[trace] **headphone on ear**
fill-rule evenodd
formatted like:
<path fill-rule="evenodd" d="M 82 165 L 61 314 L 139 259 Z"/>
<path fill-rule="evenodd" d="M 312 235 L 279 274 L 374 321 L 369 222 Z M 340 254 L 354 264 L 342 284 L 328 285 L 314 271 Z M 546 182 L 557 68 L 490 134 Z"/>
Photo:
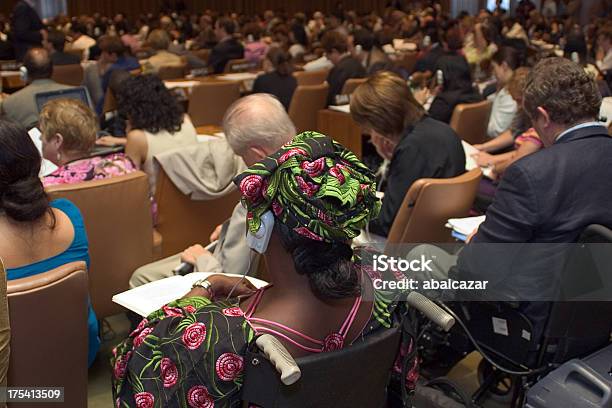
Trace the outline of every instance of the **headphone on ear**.
<path fill-rule="evenodd" d="M 28 72 L 28 70 L 26 66 L 24 65 L 22 65 L 19 69 L 20 76 L 23 82 L 27 82 Z"/>
<path fill-rule="evenodd" d="M 261 222 L 258 231 L 255 233 L 253 233 L 249 230 L 246 237 L 248 246 L 255 251 L 261 254 L 265 253 L 267 249 L 274 227 L 274 216 L 271 211 L 266 211 L 261 217 Z"/>

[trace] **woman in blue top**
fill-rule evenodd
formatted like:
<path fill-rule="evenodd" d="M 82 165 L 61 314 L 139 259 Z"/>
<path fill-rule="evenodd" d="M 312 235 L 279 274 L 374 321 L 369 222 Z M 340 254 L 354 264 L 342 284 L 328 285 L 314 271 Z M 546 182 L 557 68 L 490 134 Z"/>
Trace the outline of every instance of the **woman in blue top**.
<path fill-rule="evenodd" d="M 84 223 L 78 208 L 68 200 L 60 199 L 49 202 L 39 177 L 41 162 L 40 154 L 24 129 L 8 121 L 0 120 L 0 237 L 0 256 L 4 261 L 7 271 L 7 280 L 17 279 L 35 275 L 74 261 L 85 261 L 89 266 L 88 243 Z M 89 351 L 88 362 L 92 363 L 99 348 L 98 323 L 93 310 L 89 304 Z"/>

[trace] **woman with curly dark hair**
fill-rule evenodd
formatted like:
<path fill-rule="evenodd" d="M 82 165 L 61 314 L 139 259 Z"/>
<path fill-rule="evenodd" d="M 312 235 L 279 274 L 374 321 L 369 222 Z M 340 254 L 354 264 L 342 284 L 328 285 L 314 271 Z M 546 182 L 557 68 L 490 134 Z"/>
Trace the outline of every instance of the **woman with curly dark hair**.
<path fill-rule="evenodd" d="M 124 82 L 118 94 L 118 109 L 121 116 L 127 118 L 127 138 L 125 152 L 137 167 L 145 171 L 149 176 L 151 193 L 155 193 L 156 173 L 153 163 L 154 156 L 165 151 L 179 147 L 197 143 L 197 133 L 189 117 L 184 112 L 176 99 L 157 76 L 151 75 L 140 75 L 129 79 Z"/>

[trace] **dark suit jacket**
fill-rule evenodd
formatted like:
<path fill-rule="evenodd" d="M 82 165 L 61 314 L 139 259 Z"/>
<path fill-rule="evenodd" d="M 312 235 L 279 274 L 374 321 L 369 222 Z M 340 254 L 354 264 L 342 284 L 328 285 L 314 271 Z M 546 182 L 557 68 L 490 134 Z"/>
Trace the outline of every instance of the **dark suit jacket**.
<path fill-rule="evenodd" d="M 450 123 L 454 109 L 458 104 L 467 103 L 473 103 L 481 101 L 482 99 L 481 95 L 475 89 L 471 88 L 471 89 L 444 91 L 435 97 L 428 111 L 431 117 L 446 123 Z"/>
<path fill-rule="evenodd" d="M 340 95 L 345 82 L 349 79 L 354 78 L 362 78 L 366 76 L 366 71 L 361 62 L 349 55 L 339 61 L 337 65 L 332 68 L 329 73 L 327 79 L 329 86 L 328 98 L 327 105 L 335 105 L 335 99 L 336 95 Z"/>
<path fill-rule="evenodd" d="M 369 231 L 381 236 L 387 236 L 407 192 L 413 182 L 421 178 L 448 178 L 457 176 L 465 172 L 465 155 L 460 139 L 449 126 L 430 117 L 426 116 L 413 127 L 406 129 L 392 157 L 388 171 L 386 188 L 381 211 L 379 217 L 370 223 Z"/>
<path fill-rule="evenodd" d="M 65 65 L 80 64 L 80 58 L 76 55 L 58 51 L 51 54 L 51 60 L 54 65 Z"/>
<path fill-rule="evenodd" d="M 573 131 L 549 147 L 519 160 L 507 169 L 498 188 L 493 204 L 488 209 L 485 221 L 480 227 L 471 244 L 466 245 L 459 256 L 456 273 L 462 278 L 488 280 L 491 287 L 500 293 L 508 294 L 510 298 L 522 300 L 543 300 L 554 293 L 553 285 L 563 259 L 554 254 L 568 247 L 563 243 L 573 243 L 587 226 L 594 223 L 612 227 L 612 141 L 604 126 L 593 126 Z M 499 245 L 499 243 L 527 243 L 524 245 Z"/>
<path fill-rule="evenodd" d="M 208 60 L 208 64 L 212 69 L 214 74 L 218 74 L 223 72 L 228 61 L 232 59 L 240 59 L 244 57 L 244 47 L 236 39 L 232 38 L 228 40 L 219 42 L 212 50 Z"/>
<path fill-rule="evenodd" d="M 253 87 L 253 93 L 268 93 L 276 96 L 287 110 L 288 110 L 294 92 L 297 85 L 297 79 L 291 74 L 283 76 L 280 75 L 275 71 L 258 76 L 255 81 Z"/>
<path fill-rule="evenodd" d="M 13 38 L 13 45 L 15 49 L 15 55 L 17 59 L 21 61 L 27 50 L 34 46 L 40 46 L 42 43 L 42 36 L 40 32 L 44 27 L 43 23 L 35 10 L 30 5 L 23 1 L 19 1 L 15 6 L 13 10 L 13 15 L 11 23 Z"/>

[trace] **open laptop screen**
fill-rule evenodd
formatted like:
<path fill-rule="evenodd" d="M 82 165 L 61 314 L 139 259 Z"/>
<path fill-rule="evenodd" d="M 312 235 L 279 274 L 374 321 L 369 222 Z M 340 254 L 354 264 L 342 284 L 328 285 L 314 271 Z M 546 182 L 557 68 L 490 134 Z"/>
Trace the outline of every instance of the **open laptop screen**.
<path fill-rule="evenodd" d="M 55 91 L 36 93 L 35 98 L 38 110 L 40 112 L 45 104 L 51 100 L 61 98 L 76 99 L 81 101 L 85 104 L 91 108 L 93 108 L 89 96 L 87 89 L 84 87 L 76 87 L 72 88 L 64 89 Z"/>

